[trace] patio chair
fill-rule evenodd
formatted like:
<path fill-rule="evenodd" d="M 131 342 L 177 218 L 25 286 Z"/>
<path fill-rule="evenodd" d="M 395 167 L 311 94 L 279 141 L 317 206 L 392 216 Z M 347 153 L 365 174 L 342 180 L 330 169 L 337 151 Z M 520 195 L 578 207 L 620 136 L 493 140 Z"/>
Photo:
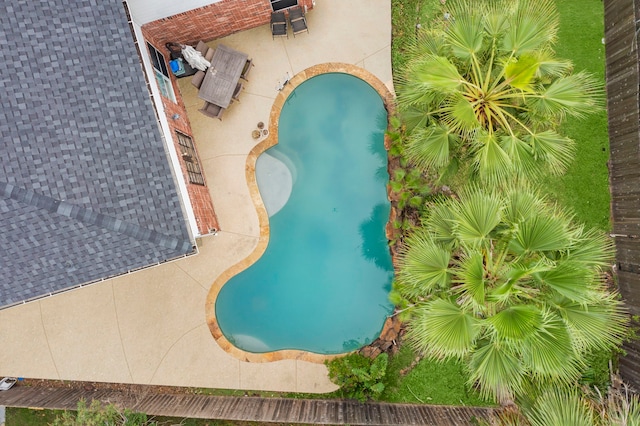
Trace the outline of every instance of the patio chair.
<path fill-rule="evenodd" d="M 239 97 L 241 92 L 243 88 L 243 83 L 239 82 L 234 90 L 231 100 L 232 102 L 237 101 L 239 102 Z"/>
<path fill-rule="evenodd" d="M 200 52 L 203 56 L 204 57 L 207 52 L 209 48 L 204 42 L 200 40 L 197 44 L 195 48 L 196 50 Z"/>
<path fill-rule="evenodd" d="M 203 81 L 206 74 L 205 71 L 198 70 L 193 76 L 191 82 L 192 85 L 198 89 L 199 89 L 202 84 Z"/>
<path fill-rule="evenodd" d="M 205 59 L 210 62 L 215 52 L 215 49 L 210 48 L 207 44 L 202 41 L 198 41 L 196 48 L 196 50 L 200 52 Z"/>
<path fill-rule="evenodd" d="M 204 56 L 207 61 L 211 62 L 215 52 L 215 49 L 213 48 L 209 48 Z"/>
<path fill-rule="evenodd" d="M 300 6 L 289 9 L 288 14 L 289 12 L 289 22 L 293 22 L 297 20 L 305 18 L 304 10 L 303 10 Z"/>
<path fill-rule="evenodd" d="M 246 81 L 248 81 L 248 79 L 247 77 L 251 69 L 254 65 L 252 59 L 250 58 L 248 59 L 247 59 L 241 74 L 240 77 Z"/>
<path fill-rule="evenodd" d="M 271 27 L 272 37 L 275 38 L 275 36 L 286 36 L 288 39 L 287 24 L 286 17 L 284 12 L 272 12 L 271 17 Z"/>
<path fill-rule="evenodd" d="M 220 120 L 222 120 L 222 116 L 225 110 L 226 109 L 219 106 L 205 101 L 204 105 L 203 106 L 199 111 L 205 115 L 210 117 L 212 118 L 216 118 Z"/>
<path fill-rule="evenodd" d="M 290 22 L 292 28 L 292 32 L 294 36 L 299 33 L 306 31 L 307 33 L 309 32 L 306 21 L 306 18 L 302 17 L 299 18 Z"/>

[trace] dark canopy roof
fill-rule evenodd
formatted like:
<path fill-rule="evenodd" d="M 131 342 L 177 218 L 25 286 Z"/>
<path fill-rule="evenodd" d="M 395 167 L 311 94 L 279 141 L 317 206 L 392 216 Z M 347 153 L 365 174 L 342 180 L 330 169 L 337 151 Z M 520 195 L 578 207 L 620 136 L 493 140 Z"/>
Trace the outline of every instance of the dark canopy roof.
<path fill-rule="evenodd" d="M 164 146 L 122 3 L 118 0 L 8 2 L 0 17 L 0 42 L 3 52 L 0 68 L 0 156 L 0 307 L 180 256 L 192 251 L 193 247 Z"/>

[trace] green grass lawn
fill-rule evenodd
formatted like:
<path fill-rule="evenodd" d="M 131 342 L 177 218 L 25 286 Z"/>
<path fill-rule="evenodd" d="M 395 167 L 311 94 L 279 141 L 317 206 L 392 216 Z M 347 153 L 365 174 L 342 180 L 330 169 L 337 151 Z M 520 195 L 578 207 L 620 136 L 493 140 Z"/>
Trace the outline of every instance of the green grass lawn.
<path fill-rule="evenodd" d="M 566 175 L 560 178 L 549 179 L 547 183 L 549 191 L 563 205 L 573 209 L 577 219 L 590 227 L 594 227 L 607 231 L 611 228 L 610 219 L 610 198 L 607 163 L 609 152 L 606 109 L 583 120 L 570 119 L 561 127 L 561 132 L 575 140 L 577 147 L 577 155 Z M 558 57 L 569 59 L 575 64 L 575 71 L 586 70 L 604 83 L 604 70 L 605 64 L 603 39 L 604 35 L 603 1 L 599 0 L 564 0 L 556 2 L 560 16 L 560 28 L 556 52 Z"/>
<path fill-rule="evenodd" d="M 468 377 L 464 371 L 462 364 L 451 361 L 443 363 L 425 360 L 421 360 L 407 375 L 401 377 L 401 370 L 407 367 L 415 359 L 416 355 L 408 346 L 403 346 L 398 354 L 391 359 L 388 368 L 385 390 L 382 395 L 381 399 L 388 402 L 409 403 L 419 403 L 443 405 L 485 406 L 489 404 L 481 399 L 478 393 L 469 387 L 466 383 Z"/>
<path fill-rule="evenodd" d="M 6 407 L 5 422 L 6 426 L 34 426 L 51 424 L 59 413 L 59 411 L 34 409 L 18 408 Z"/>

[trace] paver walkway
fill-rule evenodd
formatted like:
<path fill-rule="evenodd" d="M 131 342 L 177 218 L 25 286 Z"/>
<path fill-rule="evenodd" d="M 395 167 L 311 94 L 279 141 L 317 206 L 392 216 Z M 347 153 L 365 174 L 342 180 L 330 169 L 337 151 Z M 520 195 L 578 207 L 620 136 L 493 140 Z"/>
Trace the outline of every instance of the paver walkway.
<path fill-rule="evenodd" d="M 79 400 L 83 397 L 89 405 L 91 400 L 96 399 L 105 404 L 111 403 L 123 408 L 128 408 L 151 415 L 184 418 L 199 418 L 241 421 L 318 424 L 381 425 L 466 425 L 475 424 L 474 419 L 489 419 L 497 410 L 493 408 L 439 406 L 404 404 L 374 403 L 360 403 L 353 401 L 335 400 L 274 398 L 216 396 L 181 394 L 133 393 L 124 391 L 16 386 L 10 390 L 0 393 L 0 405 L 29 408 L 34 407 L 53 409 L 75 409 Z"/>

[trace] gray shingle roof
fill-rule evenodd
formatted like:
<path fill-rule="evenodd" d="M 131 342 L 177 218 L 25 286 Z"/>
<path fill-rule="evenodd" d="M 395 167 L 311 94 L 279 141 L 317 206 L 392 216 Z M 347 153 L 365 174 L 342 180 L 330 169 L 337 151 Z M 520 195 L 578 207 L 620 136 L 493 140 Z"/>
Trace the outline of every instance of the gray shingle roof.
<path fill-rule="evenodd" d="M 8 2 L 5 13 L 0 14 L 0 41 L 4 54 L 0 66 L 0 264 L 0 307 L 180 256 L 192 251 L 193 247 L 137 54 L 121 1 L 117 0 Z"/>

